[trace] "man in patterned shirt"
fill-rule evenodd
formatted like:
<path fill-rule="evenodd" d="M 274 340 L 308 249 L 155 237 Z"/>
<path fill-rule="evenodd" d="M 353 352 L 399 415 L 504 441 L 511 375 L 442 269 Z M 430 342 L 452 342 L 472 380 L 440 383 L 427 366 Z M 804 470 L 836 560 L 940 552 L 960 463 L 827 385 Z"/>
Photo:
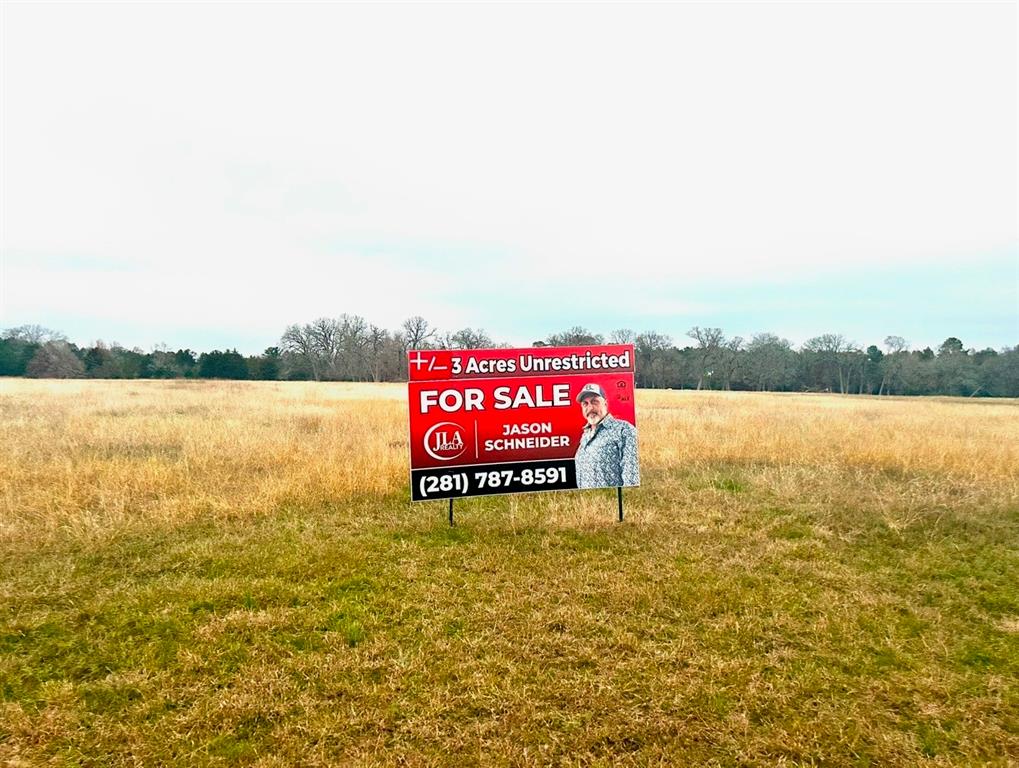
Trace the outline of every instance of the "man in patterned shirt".
<path fill-rule="evenodd" d="M 633 425 L 610 415 L 603 388 L 594 382 L 583 387 L 577 397 L 587 424 L 583 431 L 575 458 L 577 482 L 578 488 L 633 486 L 640 484 L 636 431 Z"/>

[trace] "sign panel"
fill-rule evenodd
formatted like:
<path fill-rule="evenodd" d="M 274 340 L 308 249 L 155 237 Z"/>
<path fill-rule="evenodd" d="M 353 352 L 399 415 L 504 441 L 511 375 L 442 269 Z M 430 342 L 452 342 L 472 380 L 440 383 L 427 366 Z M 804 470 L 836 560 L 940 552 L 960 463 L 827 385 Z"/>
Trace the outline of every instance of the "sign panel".
<path fill-rule="evenodd" d="M 640 485 L 636 436 L 634 390 L 634 351 L 632 345 L 601 345 L 582 347 L 470 350 L 424 350 L 408 352 L 411 474 L 412 499 L 416 501 L 490 494 Z"/>

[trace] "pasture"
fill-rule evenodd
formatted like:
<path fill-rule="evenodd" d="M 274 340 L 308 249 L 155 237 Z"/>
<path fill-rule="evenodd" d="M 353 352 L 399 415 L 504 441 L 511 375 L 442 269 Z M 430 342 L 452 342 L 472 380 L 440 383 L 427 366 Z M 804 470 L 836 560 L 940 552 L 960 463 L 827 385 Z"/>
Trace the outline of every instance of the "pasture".
<path fill-rule="evenodd" d="M 614 490 L 480 498 L 457 502 L 457 527 L 447 527 L 445 502 L 409 503 L 405 385 L 2 380 L 0 392 L 0 765 L 304 765 L 1013 765 L 1019 754 L 1019 401 L 640 391 L 637 406 L 643 487 L 625 491 L 627 520 L 617 524 Z"/>

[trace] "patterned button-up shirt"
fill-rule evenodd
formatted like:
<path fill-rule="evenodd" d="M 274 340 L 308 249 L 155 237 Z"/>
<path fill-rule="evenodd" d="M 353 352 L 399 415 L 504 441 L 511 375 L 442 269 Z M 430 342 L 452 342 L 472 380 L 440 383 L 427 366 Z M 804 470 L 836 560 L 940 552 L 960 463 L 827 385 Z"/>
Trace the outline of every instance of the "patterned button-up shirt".
<path fill-rule="evenodd" d="M 575 459 L 578 488 L 633 486 L 640 484 L 636 428 L 628 422 L 607 415 L 595 426 L 585 425 Z"/>

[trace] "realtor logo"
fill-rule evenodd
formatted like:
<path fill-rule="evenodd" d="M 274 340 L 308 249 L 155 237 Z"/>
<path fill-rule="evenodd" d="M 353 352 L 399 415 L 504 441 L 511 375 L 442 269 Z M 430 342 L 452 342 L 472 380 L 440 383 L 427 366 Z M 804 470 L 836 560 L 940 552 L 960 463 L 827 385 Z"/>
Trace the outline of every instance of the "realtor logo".
<path fill-rule="evenodd" d="M 424 436 L 424 447 L 429 456 L 440 461 L 447 461 L 455 459 L 463 453 L 466 447 L 465 431 L 460 425 L 450 422 L 441 422 L 428 429 Z"/>

